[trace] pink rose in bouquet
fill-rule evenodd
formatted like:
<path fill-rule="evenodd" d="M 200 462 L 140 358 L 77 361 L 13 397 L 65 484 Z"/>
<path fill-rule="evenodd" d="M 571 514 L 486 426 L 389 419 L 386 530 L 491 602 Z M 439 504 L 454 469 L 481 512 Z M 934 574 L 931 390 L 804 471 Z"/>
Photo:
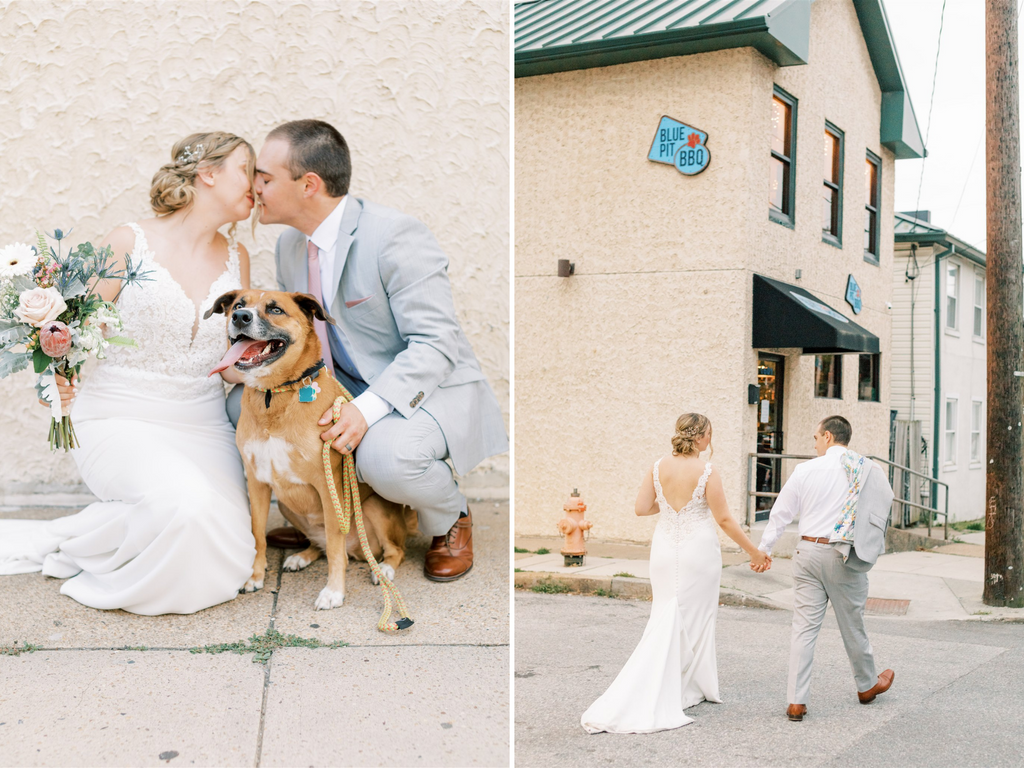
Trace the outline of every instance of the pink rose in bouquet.
<path fill-rule="evenodd" d="M 22 292 L 19 298 L 19 306 L 13 312 L 22 322 L 38 328 L 54 320 L 67 309 L 67 305 L 60 291 L 53 287 L 43 288 L 38 287 Z"/>
<path fill-rule="evenodd" d="M 59 321 L 54 321 L 46 324 L 40 329 L 39 340 L 43 352 L 52 358 L 60 358 L 66 355 L 72 346 L 72 335 L 70 329 L 63 323 Z"/>

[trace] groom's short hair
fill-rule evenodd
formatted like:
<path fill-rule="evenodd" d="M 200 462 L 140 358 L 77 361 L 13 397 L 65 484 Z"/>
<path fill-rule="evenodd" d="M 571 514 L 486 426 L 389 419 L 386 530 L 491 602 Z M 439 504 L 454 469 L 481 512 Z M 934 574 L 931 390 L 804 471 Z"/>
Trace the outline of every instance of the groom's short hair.
<path fill-rule="evenodd" d="M 330 124 L 319 120 L 305 119 L 288 122 L 276 127 L 268 134 L 267 139 L 284 139 L 290 144 L 288 166 L 294 181 L 312 171 L 324 181 L 326 191 L 330 197 L 341 197 L 348 193 L 351 176 L 351 160 L 348 146 L 340 132 Z"/>
<path fill-rule="evenodd" d="M 848 445 L 852 436 L 852 427 L 849 421 L 842 416 L 836 415 L 825 418 L 821 421 L 819 426 L 822 432 L 828 432 L 832 434 L 834 439 L 837 444 Z"/>

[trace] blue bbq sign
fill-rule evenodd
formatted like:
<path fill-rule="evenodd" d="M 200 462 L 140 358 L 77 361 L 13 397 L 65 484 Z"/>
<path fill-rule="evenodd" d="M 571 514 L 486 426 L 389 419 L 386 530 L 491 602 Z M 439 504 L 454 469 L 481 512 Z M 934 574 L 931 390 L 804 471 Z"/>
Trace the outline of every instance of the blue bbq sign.
<path fill-rule="evenodd" d="M 650 161 L 672 165 L 684 175 L 695 175 L 706 169 L 710 161 L 710 153 L 706 145 L 708 134 L 664 115 L 660 121 L 648 157 Z"/>
<path fill-rule="evenodd" d="M 862 293 L 859 285 L 851 273 L 848 278 L 848 282 L 846 292 L 846 300 L 851 306 L 855 314 L 859 314 L 862 309 Z"/>

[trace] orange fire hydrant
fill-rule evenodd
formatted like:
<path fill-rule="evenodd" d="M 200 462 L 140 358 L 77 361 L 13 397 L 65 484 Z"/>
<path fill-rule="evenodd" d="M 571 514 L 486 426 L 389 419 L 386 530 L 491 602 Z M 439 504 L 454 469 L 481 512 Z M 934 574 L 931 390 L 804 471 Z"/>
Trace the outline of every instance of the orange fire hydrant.
<path fill-rule="evenodd" d="M 584 533 L 592 527 L 592 521 L 582 519 L 587 508 L 577 489 L 575 489 L 563 507 L 566 516 L 558 521 L 557 528 L 566 538 L 561 553 L 564 557 L 564 567 L 583 566 L 586 553 Z"/>

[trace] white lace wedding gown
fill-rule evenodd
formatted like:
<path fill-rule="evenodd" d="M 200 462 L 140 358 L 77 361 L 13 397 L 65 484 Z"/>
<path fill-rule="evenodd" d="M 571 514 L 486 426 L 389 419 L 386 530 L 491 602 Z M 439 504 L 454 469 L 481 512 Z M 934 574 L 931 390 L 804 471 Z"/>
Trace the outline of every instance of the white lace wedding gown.
<path fill-rule="evenodd" d="M 72 414 L 80 446 L 72 454 L 89 489 L 101 500 L 73 515 L 50 521 L 0 520 L 0 575 L 37 571 L 66 580 L 60 591 L 87 606 L 144 614 L 191 613 L 232 599 L 250 575 L 255 553 L 243 467 L 226 413 L 222 379 L 207 376 L 227 348 L 222 314 L 200 322 L 194 339 L 197 307 L 149 249 L 143 230 L 136 224 L 129 225 L 137 235 L 131 260 L 152 271 L 151 280 L 125 288 L 118 301 L 126 335 L 137 341 L 141 349 L 108 348 L 108 355 L 82 383 Z M 222 292 L 241 287 L 237 247 L 232 241 L 226 270 L 212 285 L 199 311 L 199 318 Z"/>
<path fill-rule="evenodd" d="M 605 693 L 581 716 L 581 725 L 589 732 L 646 733 L 675 728 L 694 722 L 683 711 L 702 701 L 720 702 L 715 647 L 715 631 L 722 563 L 716 524 L 706 502 L 705 487 L 712 465 L 708 462 L 688 504 L 676 512 L 665 499 L 659 479 L 659 461 L 653 471 L 656 498 L 661 511 L 651 544 L 650 574 L 653 596 L 651 615 L 637 647 Z"/>

